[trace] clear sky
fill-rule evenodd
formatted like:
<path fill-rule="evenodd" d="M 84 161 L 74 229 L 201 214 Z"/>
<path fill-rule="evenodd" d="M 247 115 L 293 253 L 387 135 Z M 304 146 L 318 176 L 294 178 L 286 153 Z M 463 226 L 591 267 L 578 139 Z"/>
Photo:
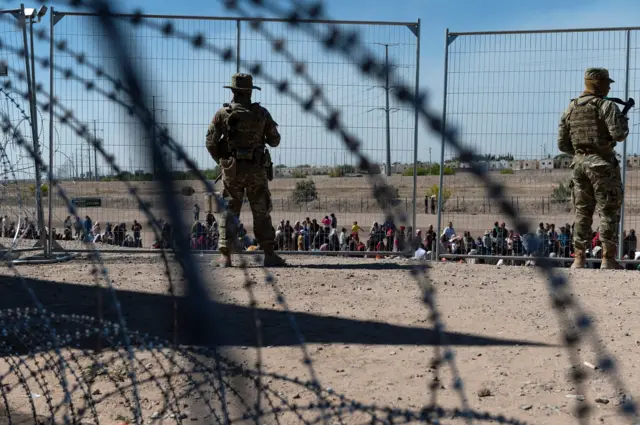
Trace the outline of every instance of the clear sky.
<path fill-rule="evenodd" d="M 596 34 L 576 39 L 559 37 L 551 39 L 526 37 L 485 39 L 480 43 L 458 39 L 451 46 L 452 55 L 462 53 L 449 66 L 463 77 L 451 77 L 448 118 L 461 125 L 466 142 L 482 147 L 484 153 L 514 153 L 522 158 L 556 153 L 554 134 L 559 114 L 570 98 L 580 90 L 580 72 L 587 66 L 612 66 L 612 78 L 622 81 L 619 68 L 624 51 L 620 36 L 600 36 Z M 429 107 L 435 111 L 442 111 L 443 87 L 444 33 L 446 28 L 457 31 L 530 30 L 537 29 L 634 26 L 640 22 L 640 7 L 637 0 L 580 1 L 558 0 L 522 1 L 488 0 L 455 0 L 436 2 L 413 0 L 394 2 L 375 0 L 328 0 L 324 2 L 329 18 L 345 20 L 422 21 L 420 87 L 429 93 Z M 147 32 L 140 45 L 145 47 L 145 58 L 153 74 L 152 85 L 157 96 L 159 120 L 167 122 L 172 134 L 204 168 L 212 165 L 203 147 L 206 128 L 211 115 L 230 95 L 219 86 L 227 82 L 236 67 L 216 61 L 213 67 L 194 57 L 192 48 L 163 40 L 158 32 Z M 361 78 L 344 59 L 332 59 L 286 28 L 273 26 L 273 31 L 291 41 L 291 49 L 309 64 L 310 73 L 321 82 L 334 102 L 345 110 L 345 121 L 364 142 L 365 149 L 376 161 L 384 161 L 385 144 L 384 103 L 384 92 L 378 83 Z M 338 140 L 331 139 L 311 118 L 300 117 L 299 107 L 274 95 L 274 86 L 258 79 L 263 88 L 255 97 L 272 111 L 283 130 L 283 147 L 274 150 L 275 162 L 290 165 L 351 163 Z M 149 164 L 131 146 L 140 143 L 140 134 L 127 130 L 123 116 L 103 105 L 104 99 L 86 94 L 57 75 L 56 94 L 71 107 L 92 127 L 95 118 L 97 128 L 125 168 L 146 168 Z M 146 13 L 215 16 L 237 16 L 224 9 L 220 1 L 192 0 L 188 2 L 133 0 L 119 3 L 122 11 L 130 12 L 139 7 Z M 390 48 L 392 60 L 402 65 L 397 71 L 404 80 L 413 84 L 415 38 L 405 29 L 364 28 L 365 42 L 399 42 L 402 46 Z M 109 52 L 96 53 L 97 34 L 66 17 L 56 27 L 57 37 L 66 38 L 74 49 L 95 54 L 93 60 L 109 69 Z M 409 162 L 413 155 L 413 119 L 410 111 L 401 110 L 392 115 L 392 161 Z M 244 28 L 243 60 L 263 62 L 274 76 L 291 74 L 258 35 Z M 563 90 L 546 106 L 539 109 L 518 109 L 522 103 L 539 103 L 539 99 L 518 97 L 512 93 L 535 91 L 541 93 L 545 87 L 557 91 L 557 81 L 530 76 L 524 71 L 532 67 L 545 76 L 546 67 L 535 65 L 537 61 L 543 64 L 555 61 L 547 76 L 563 75 Z M 211 26 L 190 23 L 181 28 L 190 35 L 200 30 L 217 42 L 235 39 L 235 24 Z M 80 141 L 56 123 L 61 146 L 58 163 L 77 159 Z M 419 135 L 419 160 L 436 160 L 440 153 L 440 139 L 421 129 Z M 84 78 L 95 79 L 94 75 L 61 55 L 56 63 L 73 67 Z M 571 50 L 562 57 L 535 57 L 536 52 L 553 50 Z M 475 57 L 487 50 L 488 46 L 502 46 L 477 63 Z M 498 77 L 486 79 L 482 73 L 499 68 Z M 44 44 L 35 49 L 42 57 L 49 54 Z M 48 75 L 39 71 L 38 80 L 48 85 Z M 189 58 L 183 65 L 166 58 L 177 57 Z M 63 3 L 53 2 L 57 10 L 69 10 Z M 630 84 L 633 91 L 638 79 L 633 71 Z M 521 53 L 510 53 L 512 39 Z M 622 98 L 622 87 L 618 85 L 614 94 Z M 533 127 L 524 133 L 513 126 Z M 515 121 L 505 122 L 509 110 Z M 634 65 L 638 43 L 632 50 Z M 299 80 L 297 86 L 303 94 L 305 89 Z M 513 61 L 515 71 L 510 70 L 508 61 Z M 288 8 L 292 1 L 279 1 Z M 83 156 L 85 170 L 88 153 Z M 532 43 L 543 47 L 530 49 Z M 636 141 L 630 141 L 631 151 Z"/>

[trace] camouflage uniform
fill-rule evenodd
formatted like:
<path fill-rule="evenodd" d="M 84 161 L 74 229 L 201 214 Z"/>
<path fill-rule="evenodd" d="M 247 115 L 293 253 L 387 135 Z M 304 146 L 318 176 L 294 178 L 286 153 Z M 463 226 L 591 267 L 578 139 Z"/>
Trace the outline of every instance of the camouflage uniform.
<path fill-rule="evenodd" d="M 228 201 L 228 211 L 223 212 L 223 223 L 228 223 L 230 213 L 239 218 L 245 193 L 252 211 L 254 222 L 254 233 L 261 248 L 265 253 L 265 265 L 271 266 L 284 265 L 284 261 L 274 253 L 275 235 L 270 214 L 272 207 L 271 194 L 268 187 L 269 177 L 266 166 L 270 164 L 270 159 L 265 151 L 265 143 L 272 147 L 277 147 L 280 143 L 281 138 L 275 122 L 268 111 L 257 103 L 251 103 L 247 93 L 260 88 L 253 86 L 252 76 L 248 74 L 234 74 L 231 86 L 225 86 L 233 91 L 235 95 L 245 93 L 243 103 L 237 103 L 235 99 L 217 111 L 209 127 L 206 139 L 207 149 L 215 161 L 220 164 L 223 174 L 223 198 Z M 226 265 L 230 265 L 230 250 L 235 249 L 235 243 L 231 241 L 225 225 L 220 227 L 219 249 L 225 257 Z"/>
<path fill-rule="evenodd" d="M 614 150 L 616 143 L 624 140 L 629 133 L 628 122 L 615 103 L 605 97 L 609 90 L 609 84 L 615 82 L 609 78 L 608 70 L 601 68 L 588 68 L 585 73 L 585 83 L 589 88 L 579 98 L 573 99 L 561 117 L 558 134 L 558 147 L 560 151 L 574 156 L 572 164 L 572 199 L 576 212 L 574 239 L 575 257 L 573 268 L 584 267 L 586 250 L 592 238 L 592 229 L 593 215 L 597 207 L 601 219 L 600 228 L 600 235 L 603 245 L 603 257 L 602 268 L 612 268 L 616 269 L 622 267 L 615 261 L 618 230 L 623 194 L 620 169 Z"/>

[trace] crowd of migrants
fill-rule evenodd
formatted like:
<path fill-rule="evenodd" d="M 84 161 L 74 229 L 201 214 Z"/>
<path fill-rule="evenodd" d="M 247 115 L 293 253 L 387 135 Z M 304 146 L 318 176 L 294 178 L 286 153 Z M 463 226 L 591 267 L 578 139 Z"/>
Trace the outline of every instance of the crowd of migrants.
<path fill-rule="evenodd" d="M 497 222 L 481 236 L 474 237 L 468 230 L 459 235 L 450 221 L 439 238 L 432 225 L 424 232 L 418 228 L 414 233 L 411 227 L 397 226 L 391 221 L 387 220 L 381 224 L 374 222 L 368 232 L 360 227 L 357 222 L 353 222 L 349 230 L 344 227 L 338 229 L 337 220 L 333 213 L 318 222 L 307 217 L 303 222 L 297 222 L 292 226 L 289 221 L 281 221 L 276 230 L 276 241 L 280 250 L 361 251 L 374 251 L 401 252 L 417 238 L 417 246 L 427 252 L 435 251 L 437 242 L 440 244 L 439 252 L 448 254 L 498 256 L 533 256 L 537 255 L 570 258 L 575 254 L 572 239 L 573 225 L 567 224 L 557 229 L 555 224 L 541 223 L 535 233 L 520 235 L 515 231 L 506 228 L 506 224 Z M 634 229 L 624 234 L 624 258 L 636 259 L 637 239 Z M 594 258 L 601 258 L 602 248 L 598 232 L 594 232 L 590 254 Z M 369 235 L 364 241 L 359 238 L 362 232 Z"/>
<path fill-rule="evenodd" d="M 58 232 L 56 228 L 52 228 L 54 240 L 67 241 L 79 240 L 87 242 L 102 243 L 124 247 L 142 248 L 142 225 L 135 219 L 128 234 L 126 222 L 114 224 L 108 221 L 104 227 L 97 220 L 94 224 L 90 217 L 86 216 L 82 220 L 78 215 L 74 219 L 68 215 L 63 224 L 63 232 Z M 2 219 L 1 233 L 3 237 L 12 237 L 16 236 L 21 239 L 39 239 L 40 233 L 35 222 L 28 217 L 24 217 L 17 226 L 15 222 L 11 222 L 6 214 Z M 161 231 L 162 239 L 167 241 L 171 240 L 170 224 L 164 222 Z M 49 229 L 45 226 L 45 235 L 49 237 Z M 158 248 L 160 243 L 154 243 Z"/>
<path fill-rule="evenodd" d="M 440 244 L 439 253 L 464 255 L 503 256 L 528 256 L 537 255 L 567 258 L 573 257 L 574 249 L 572 241 L 573 225 L 566 224 L 557 230 L 555 224 L 541 223 L 535 233 L 520 235 L 515 231 L 507 228 L 505 223 L 497 222 L 481 236 L 474 237 L 468 230 L 459 235 L 450 221 L 438 238 L 432 225 L 425 231 L 418 229 L 414 232 L 411 226 L 396 226 L 393 221 L 374 222 L 370 229 L 364 229 L 355 221 L 348 227 L 339 227 L 336 215 L 332 213 L 318 221 L 309 217 L 292 225 L 289 220 L 282 220 L 275 229 L 277 249 L 281 251 L 350 251 L 373 252 L 402 252 L 415 241 L 417 247 L 428 253 L 436 250 L 436 242 Z M 72 218 L 68 216 L 64 222 L 62 233 L 53 232 L 56 240 L 79 240 L 135 248 L 142 248 L 142 225 L 135 219 L 130 229 L 125 223 L 114 224 L 107 222 L 103 229 L 100 222 L 93 223 L 89 216 Z M 199 250 L 218 250 L 219 226 L 214 214 L 208 212 L 203 223 L 200 219 L 200 208 L 196 204 L 193 209 L 193 224 L 188 236 L 192 248 Z M 637 248 L 635 229 L 624 233 L 623 254 L 625 259 L 635 259 Z M 171 248 L 173 237 L 170 224 L 165 222 L 161 227 L 159 240 L 154 241 L 151 248 Z M 19 234 L 26 239 L 37 239 L 39 235 L 34 222 L 27 218 L 21 221 Z M 245 250 L 255 249 L 256 242 L 247 233 L 241 223 L 237 234 Z M 594 232 L 588 257 L 602 258 L 602 247 L 598 232 Z M 2 236 L 15 235 L 15 223 L 8 223 L 8 216 L 2 218 Z"/>

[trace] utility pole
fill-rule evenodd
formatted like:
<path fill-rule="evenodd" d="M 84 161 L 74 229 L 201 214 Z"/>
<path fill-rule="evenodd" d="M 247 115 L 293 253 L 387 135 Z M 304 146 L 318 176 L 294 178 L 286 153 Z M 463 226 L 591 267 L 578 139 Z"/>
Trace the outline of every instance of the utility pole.
<path fill-rule="evenodd" d="M 91 146 L 89 145 L 87 146 L 88 156 L 88 181 L 92 181 L 93 179 L 93 175 L 91 163 Z M 84 144 L 83 146 L 83 152 L 84 150 Z"/>
<path fill-rule="evenodd" d="M 157 140 L 156 131 L 156 126 L 158 125 L 156 121 L 156 111 L 168 112 L 164 109 L 157 109 L 155 105 L 156 96 L 152 96 L 152 117 L 153 121 L 152 134 L 153 140 L 151 141 L 155 144 Z M 156 162 L 155 157 L 152 158 L 153 166 L 153 180 L 157 180 L 157 166 Z M 164 152 L 164 148 L 160 149 Z"/>
<path fill-rule="evenodd" d="M 97 149 L 95 145 L 98 141 L 97 135 L 97 131 L 103 131 L 104 133 L 104 129 L 97 129 L 96 126 L 96 121 L 94 118 L 93 123 L 94 130 L 93 128 L 94 136 L 94 144 L 93 148 L 94 160 L 94 169 L 95 181 L 97 182 L 99 179 L 98 169 L 97 162 Z"/>
<path fill-rule="evenodd" d="M 385 101 L 385 108 L 374 108 L 368 111 L 369 112 L 373 110 L 380 109 L 385 110 L 386 120 L 386 176 L 391 176 L 391 144 L 390 121 L 390 112 L 398 112 L 399 108 L 390 108 L 390 93 L 391 89 L 390 82 L 390 74 L 391 70 L 389 66 L 389 47 L 399 45 L 399 43 L 389 44 L 391 43 L 374 43 L 385 47 L 385 69 L 387 69 L 384 88 L 386 100 Z"/>
<path fill-rule="evenodd" d="M 429 163 L 431 166 L 432 160 L 432 155 L 431 157 L 432 149 L 433 148 L 429 147 Z"/>
<path fill-rule="evenodd" d="M 81 145 L 80 154 L 80 164 L 81 168 L 80 179 L 83 180 L 84 178 L 84 159 L 83 161 L 84 153 L 84 145 Z"/>
<path fill-rule="evenodd" d="M 98 180 L 98 176 L 97 159 L 97 150 L 95 147 L 95 143 L 97 143 L 96 124 L 96 120 L 93 120 L 94 128 L 94 173 L 96 183 Z"/>

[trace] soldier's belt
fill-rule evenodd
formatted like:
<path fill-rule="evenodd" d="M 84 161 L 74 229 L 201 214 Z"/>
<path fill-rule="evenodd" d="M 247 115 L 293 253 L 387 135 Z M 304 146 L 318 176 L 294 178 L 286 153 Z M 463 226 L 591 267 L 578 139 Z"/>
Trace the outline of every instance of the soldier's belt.
<path fill-rule="evenodd" d="M 238 160 L 253 160 L 255 157 L 255 149 L 233 149 L 230 155 Z"/>
<path fill-rule="evenodd" d="M 254 162 L 260 164 L 264 158 L 264 152 L 257 148 L 252 149 L 234 149 L 230 155 L 238 161 L 243 161 Z"/>

